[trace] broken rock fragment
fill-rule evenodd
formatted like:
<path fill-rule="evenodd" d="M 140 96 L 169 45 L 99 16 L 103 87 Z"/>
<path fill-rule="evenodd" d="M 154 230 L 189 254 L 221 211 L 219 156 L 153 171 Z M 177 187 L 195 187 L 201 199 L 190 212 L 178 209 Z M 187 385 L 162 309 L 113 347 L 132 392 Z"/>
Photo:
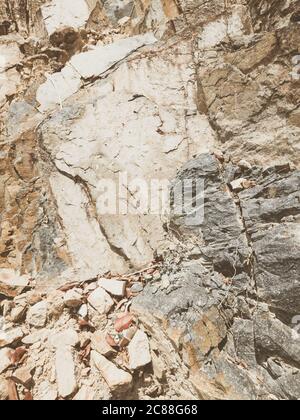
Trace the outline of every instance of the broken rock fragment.
<path fill-rule="evenodd" d="M 49 330 L 45 329 L 41 330 L 39 330 L 32 333 L 26 336 L 22 339 L 22 343 L 26 345 L 32 345 L 41 341 L 41 342 L 45 340 L 49 334 Z"/>
<path fill-rule="evenodd" d="M 108 343 L 106 339 L 106 335 L 103 331 L 98 331 L 93 334 L 91 341 L 92 347 L 95 351 L 106 357 L 110 356 L 116 352 Z"/>
<path fill-rule="evenodd" d="M 127 372 L 117 367 L 111 362 L 101 355 L 95 351 L 91 351 L 91 358 L 94 364 L 100 372 L 103 377 L 108 385 L 112 392 L 125 392 L 131 387 L 132 381 L 132 376 Z"/>
<path fill-rule="evenodd" d="M 48 305 L 46 301 L 41 301 L 30 308 L 27 315 L 27 320 L 30 325 L 35 327 L 40 328 L 44 327 L 47 321 L 47 315 Z"/>
<path fill-rule="evenodd" d="M 85 79 L 101 75 L 103 73 L 134 51 L 143 46 L 156 42 L 156 39 L 152 33 L 146 33 L 148 34 L 139 35 L 119 40 L 111 44 L 103 46 L 99 46 L 90 51 L 75 55 L 71 60 L 70 63 L 75 70 Z"/>
<path fill-rule="evenodd" d="M 6 348 L 4 348 L 0 350 L 0 374 L 2 374 L 12 363 L 10 357 L 10 349 Z"/>
<path fill-rule="evenodd" d="M 78 401 L 90 401 L 94 400 L 95 396 L 95 394 L 93 388 L 89 386 L 85 386 L 85 385 L 80 388 L 80 389 L 73 399 L 73 400 Z"/>
<path fill-rule="evenodd" d="M 54 33 L 66 27 L 69 27 L 78 29 L 84 26 L 88 19 L 90 14 L 87 2 L 84 0 L 53 0 L 49 3 L 41 7 L 41 13 L 48 35 L 50 36 Z"/>
<path fill-rule="evenodd" d="M 21 305 L 12 309 L 10 316 L 10 319 L 15 323 L 22 322 L 25 317 L 27 310 L 27 305 Z"/>
<path fill-rule="evenodd" d="M 85 304 L 83 304 L 78 310 L 78 312 L 77 312 L 80 317 L 84 319 L 87 318 L 88 314 L 88 306 Z"/>
<path fill-rule="evenodd" d="M 0 269 L 0 294 L 10 298 L 13 298 L 22 293 L 24 289 L 28 286 L 29 282 L 29 277 L 25 276 L 19 276 L 14 270 L 8 269 Z"/>
<path fill-rule="evenodd" d="M 80 88 L 81 84 L 81 80 L 79 75 L 68 63 L 60 72 L 48 75 L 47 79 L 44 84 L 39 87 L 36 94 L 36 98 L 40 105 L 40 111 L 44 112 L 55 107 L 57 104 L 62 105 L 63 101 L 68 98 L 77 92 Z"/>
<path fill-rule="evenodd" d="M 96 289 L 96 290 L 92 292 L 88 298 L 88 300 L 89 304 L 101 314 L 106 314 L 110 311 L 114 304 L 114 302 L 109 294 L 101 287 L 100 287 Z"/>
<path fill-rule="evenodd" d="M 123 297 L 125 294 L 126 286 L 126 282 L 124 281 L 113 280 L 107 279 L 100 279 L 98 283 L 98 285 L 111 294 L 118 297 Z"/>
<path fill-rule="evenodd" d="M 143 291 L 144 287 L 143 287 L 142 283 L 135 283 L 131 286 L 130 290 L 131 292 L 135 294 L 135 293 L 139 293 Z"/>
<path fill-rule="evenodd" d="M 231 182 L 231 184 L 230 184 L 233 191 L 237 193 L 242 191 L 242 190 L 251 188 L 251 187 L 255 186 L 255 182 L 247 179 L 241 178 L 239 179 L 237 179 Z"/>
<path fill-rule="evenodd" d="M 80 290 L 78 289 L 72 289 L 68 291 L 67 291 L 64 297 L 64 301 L 66 306 L 70 308 L 78 308 L 82 303 L 82 294 Z"/>
<path fill-rule="evenodd" d="M 61 331 L 57 333 L 51 334 L 48 340 L 49 345 L 54 348 L 69 347 L 74 347 L 79 343 L 79 339 L 78 335 L 76 331 L 72 329 L 66 329 L 68 330 Z"/>
<path fill-rule="evenodd" d="M 150 351 L 149 342 L 148 338 L 145 332 L 140 330 L 139 329 L 128 346 L 129 362 L 130 369 L 134 370 L 142 368 L 150 364 L 152 360 Z"/>
<path fill-rule="evenodd" d="M 17 383 L 22 385 L 26 388 L 29 388 L 31 384 L 32 380 L 32 377 L 31 372 L 28 368 L 24 367 L 21 367 L 16 370 L 12 376 L 12 379 Z"/>
<path fill-rule="evenodd" d="M 72 58 L 61 71 L 48 76 L 46 82 L 41 85 L 37 91 L 36 98 L 40 105 L 40 111 L 45 112 L 50 109 L 54 108 L 58 105 L 62 106 L 63 102 L 77 92 L 80 88 L 82 84 L 82 79 L 87 79 L 99 76 L 105 72 L 132 52 L 145 45 L 153 43 L 157 40 L 152 33 L 139 35 L 119 40 L 113 43 L 103 46 L 98 46 L 89 51 L 74 55 Z"/>
<path fill-rule="evenodd" d="M 0 348 L 3 347 L 5 347 L 11 345 L 15 343 L 23 338 L 24 334 L 21 328 L 14 328 L 16 329 L 2 330 L 0 328 Z"/>
<path fill-rule="evenodd" d="M 136 326 L 132 326 L 123 332 L 122 337 L 119 343 L 119 345 L 120 347 L 124 347 L 128 345 L 133 338 L 137 331 L 137 327 Z"/>
<path fill-rule="evenodd" d="M 55 364 L 56 368 L 56 375 L 57 383 L 59 394 L 62 398 L 66 398 L 72 395 L 76 392 L 77 386 L 75 374 L 75 368 L 72 351 L 70 347 L 61 347 L 57 349 L 56 354 Z"/>

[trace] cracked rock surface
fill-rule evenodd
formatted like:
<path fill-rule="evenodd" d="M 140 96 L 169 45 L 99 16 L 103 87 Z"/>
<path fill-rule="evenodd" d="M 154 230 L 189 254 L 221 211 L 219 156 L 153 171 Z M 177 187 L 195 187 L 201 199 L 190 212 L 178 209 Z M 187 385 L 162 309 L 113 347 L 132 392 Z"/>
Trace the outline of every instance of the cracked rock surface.
<path fill-rule="evenodd" d="M 296 0 L 234 0 L 5 0 L 0 7 L 0 399 L 199 399 L 300 400 L 300 338 L 298 326 L 300 319 L 300 141 L 299 80 L 300 2 Z M 176 197 L 171 202 L 171 214 L 154 214 L 138 211 L 146 200 L 136 180 L 169 184 L 172 191 L 180 181 L 202 182 L 204 186 L 203 218 L 195 223 L 193 211 L 178 215 Z M 120 201 L 108 210 L 116 186 Z M 109 179 L 109 188 L 101 183 Z"/>

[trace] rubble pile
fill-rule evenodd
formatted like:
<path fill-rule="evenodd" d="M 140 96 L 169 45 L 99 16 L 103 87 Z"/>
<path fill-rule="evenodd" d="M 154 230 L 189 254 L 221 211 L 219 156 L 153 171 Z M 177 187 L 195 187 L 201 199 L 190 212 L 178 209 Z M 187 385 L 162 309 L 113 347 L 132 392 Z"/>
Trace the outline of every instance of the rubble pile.
<path fill-rule="evenodd" d="M 61 399 L 88 400 L 127 397 L 138 395 L 144 398 L 161 397 L 164 384 L 159 383 L 153 371 L 151 349 L 148 336 L 138 318 L 131 314 L 130 309 L 133 297 L 137 296 L 136 288 L 138 284 L 142 290 L 146 281 L 152 278 L 152 274 L 159 276 L 158 268 L 151 268 L 140 274 L 121 279 L 105 278 L 78 284 L 72 284 L 53 291 L 49 295 L 36 293 L 31 278 L 25 287 L 16 289 L 22 281 L 18 273 L 11 274 L 10 290 L 1 289 L 4 298 L 1 303 L 0 367 L 1 379 L 1 399 Z M 6 273 L 0 270 L 0 285 L 7 285 Z M 13 299 L 11 290 L 15 290 Z"/>
<path fill-rule="evenodd" d="M 299 318 L 300 314 L 300 186 L 299 163 L 300 149 L 299 0 L 7 0 L 0 3 L 0 399 L 22 400 L 177 399 L 206 399 L 291 400 L 300 398 Z M 152 186 L 158 185 L 159 194 L 165 183 L 172 192 L 184 179 L 204 186 L 203 203 L 201 217 L 196 222 L 194 209 L 177 214 L 178 198 L 171 194 L 171 212 L 147 208 Z M 151 189 L 144 194 L 138 180 Z"/>

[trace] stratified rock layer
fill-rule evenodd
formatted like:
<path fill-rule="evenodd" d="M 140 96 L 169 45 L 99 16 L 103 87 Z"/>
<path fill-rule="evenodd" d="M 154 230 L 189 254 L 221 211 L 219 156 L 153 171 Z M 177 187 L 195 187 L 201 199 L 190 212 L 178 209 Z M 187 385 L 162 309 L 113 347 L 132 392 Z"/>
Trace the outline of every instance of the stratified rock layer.
<path fill-rule="evenodd" d="M 127 398 L 280 399 L 299 399 L 300 229 L 300 143 L 299 78 L 300 4 L 298 0 L 246 0 L 228 1 L 210 0 L 7 0 L 0 4 L 0 335 L 4 347 L 1 351 L 1 396 L 8 399 L 6 379 L 19 377 L 18 364 L 25 363 L 26 385 L 18 383 L 19 395 L 41 399 L 90 399 L 113 398 L 120 387 Z M 195 211 L 175 212 L 181 197 L 175 196 L 171 214 L 148 210 L 148 198 L 140 187 L 154 183 L 174 187 L 186 179 L 204 185 L 204 207 L 195 220 Z M 47 336 L 63 337 L 66 330 L 79 336 L 75 346 L 60 349 L 54 364 Z M 134 356 L 141 336 L 147 352 L 135 363 L 126 365 L 128 347 Z M 98 357 L 91 333 L 98 332 L 98 348 L 113 361 Z M 120 293 L 112 292 L 112 283 L 102 289 L 100 279 L 122 285 Z M 65 354 L 68 361 L 68 378 L 62 374 Z M 95 367 L 90 364 L 91 339 L 94 349 Z M 131 376 L 131 367 L 141 371 L 138 380 Z M 117 329 L 124 322 L 124 332 Z"/>

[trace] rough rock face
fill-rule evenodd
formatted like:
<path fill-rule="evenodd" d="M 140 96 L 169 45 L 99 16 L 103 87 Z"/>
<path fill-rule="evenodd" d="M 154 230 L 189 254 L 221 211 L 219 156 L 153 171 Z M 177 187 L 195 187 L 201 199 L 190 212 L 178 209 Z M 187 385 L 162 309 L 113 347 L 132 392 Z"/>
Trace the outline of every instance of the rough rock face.
<path fill-rule="evenodd" d="M 1 400 L 19 395 L 20 399 L 106 399 L 121 395 L 126 398 L 277 399 L 299 399 L 300 367 L 298 323 L 300 319 L 300 141 L 299 80 L 300 2 L 296 0 L 121 0 L 7 0 L 0 5 L 0 331 Z M 171 212 L 149 211 L 149 198 L 144 185 L 170 186 L 172 192 L 185 179 L 204 186 L 202 216 L 196 222 L 193 210 L 177 213 L 180 197 L 171 195 Z M 69 330 L 79 337 L 75 344 L 52 347 L 49 331 L 61 337 Z M 107 285 L 107 281 L 121 282 L 117 297 Z M 69 376 L 63 377 L 63 359 L 67 360 Z M 147 354 L 134 353 L 140 345 Z"/>
<path fill-rule="evenodd" d="M 299 232 L 299 199 L 300 171 L 291 169 L 288 165 L 272 167 L 265 170 L 257 166 L 247 169 L 227 163 L 222 163 L 212 155 L 202 155 L 183 167 L 177 178 L 205 178 L 204 221 L 192 228 L 188 222 L 190 215 L 178 218 L 174 215 L 169 226 L 178 239 L 172 253 L 168 253 L 164 269 L 168 282 L 166 286 L 156 283 L 149 285 L 135 301 L 132 310 L 146 323 L 159 344 L 162 338 L 156 331 L 166 328 L 166 340 L 170 340 L 190 370 L 192 382 L 202 398 L 246 398 L 253 399 L 264 398 L 270 394 L 278 398 L 287 397 L 288 390 L 281 389 L 280 378 L 290 372 L 299 373 L 299 336 L 293 333 L 291 321 L 294 315 L 299 313 L 299 269 L 300 255 Z M 232 189 L 235 179 L 249 180 L 248 188 L 236 194 Z M 268 367 L 273 359 L 282 368 L 279 378 L 274 378 Z M 299 399 L 299 392 L 295 392 L 293 398 Z M 208 391 L 205 387 L 206 382 L 212 390 Z"/>

